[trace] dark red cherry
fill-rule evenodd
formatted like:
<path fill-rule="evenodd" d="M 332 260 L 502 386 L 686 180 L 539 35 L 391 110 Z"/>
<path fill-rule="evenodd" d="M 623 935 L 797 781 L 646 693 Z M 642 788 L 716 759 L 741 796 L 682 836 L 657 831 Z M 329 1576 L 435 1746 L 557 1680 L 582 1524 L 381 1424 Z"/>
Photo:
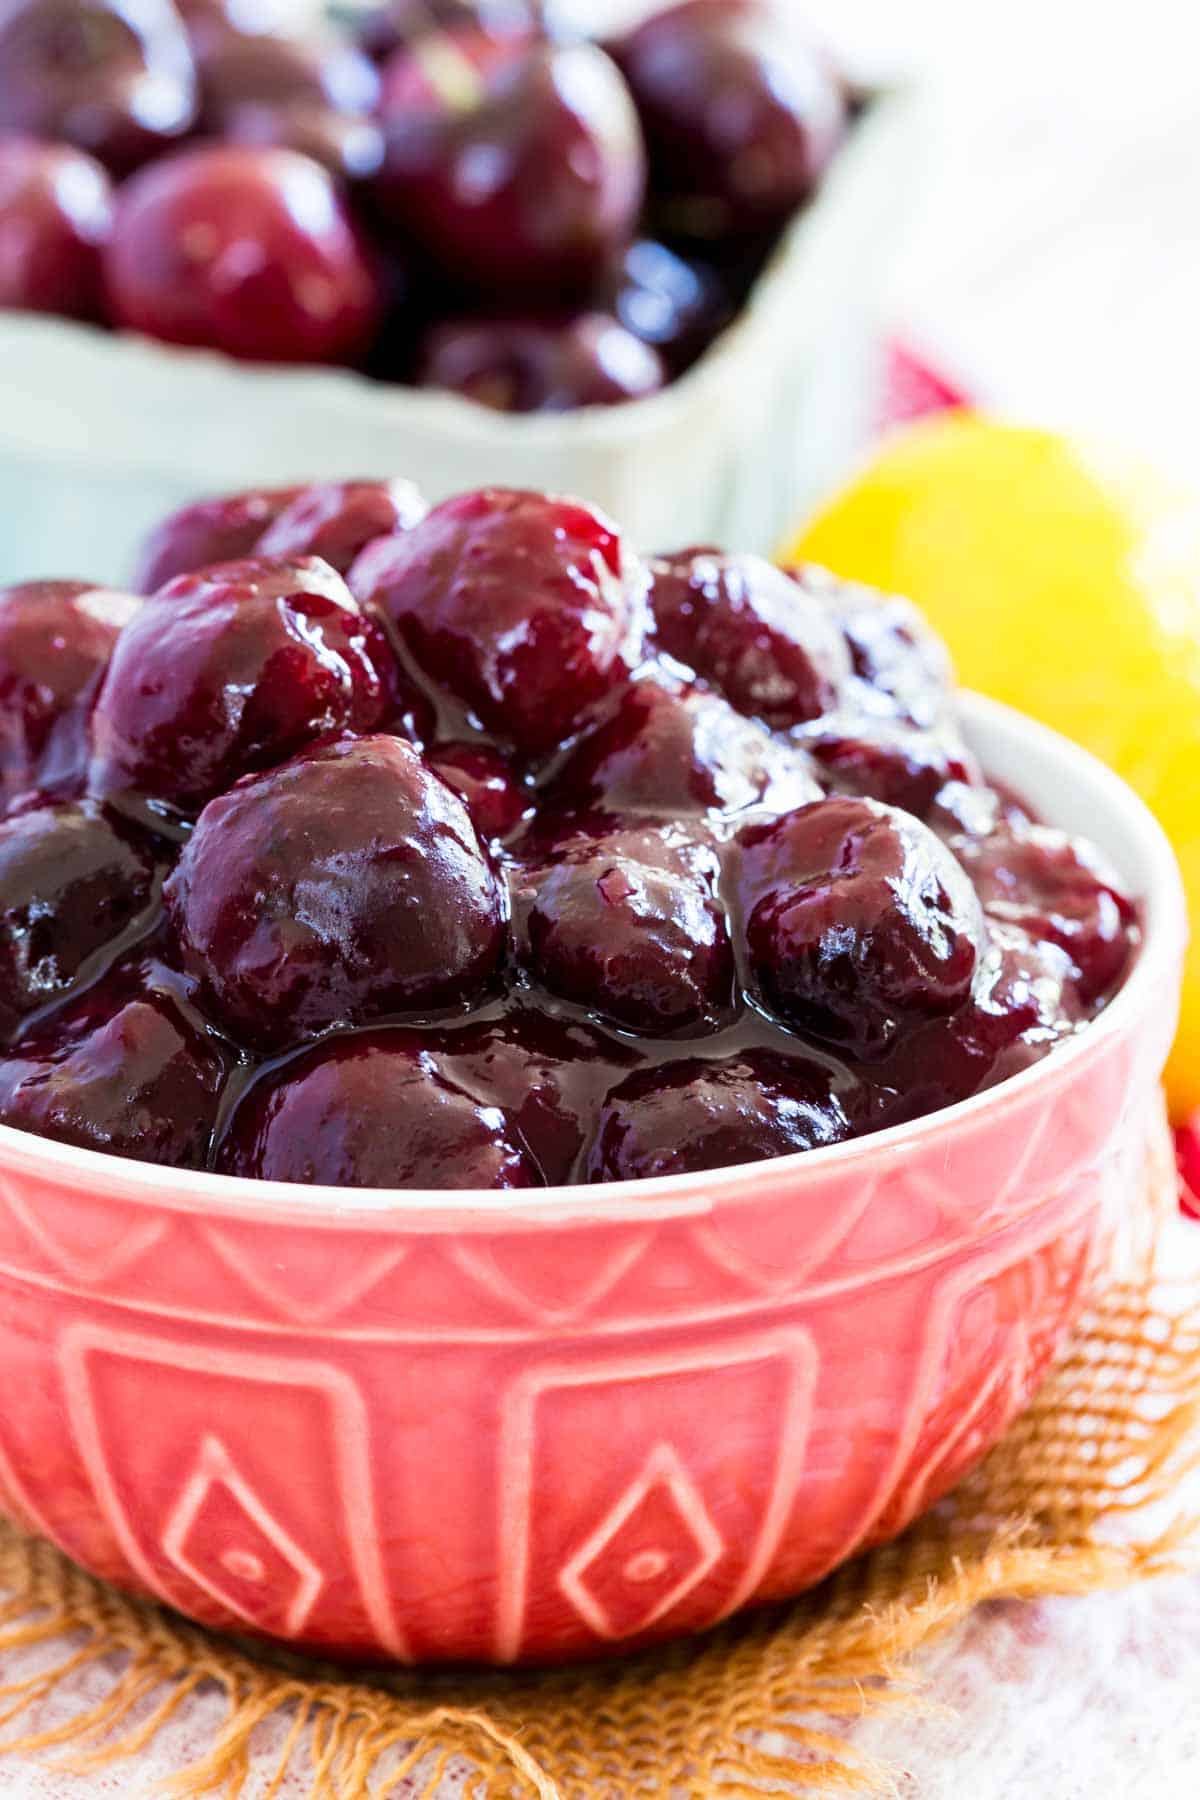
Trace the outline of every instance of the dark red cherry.
<path fill-rule="evenodd" d="M 90 320 L 98 316 L 100 308 L 100 258 L 111 228 L 112 192 L 110 180 L 100 163 L 68 145 L 44 143 L 19 135 L 0 136 L 0 308 L 22 309 Z"/>
<path fill-rule="evenodd" d="M 588 1182 L 653 1178 L 749 1163 L 839 1142 L 851 1135 L 851 1125 L 826 1068 L 810 1058 L 751 1049 L 737 1056 L 711 1060 L 695 1057 L 636 1071 L 608 1093 L 587 1159 Z"/>
<path fill-rule="evenodd" d="M 578 1155 L 591 1137 L 600 1101 L 607 1089 L 636 1061 L 632 1051 L 612 1036 L 585 1023 L 522 1007 L 508 1010 L 501 1018 L 470 1025 L 445 1035 L 439 1061 L 460 1085 L 477 1098 L 500 1106 L 516 1124 L 546 1183 L 554 1186 L 575 1179 Z"/>
<path fill-rule="evenodd" d="M 811 764 L 801 750 L 783 745 L 755 722 L 742 716 L 718 696 L 662 677 L 638 679 L 622 691 L 609 714 L 580 740 L 559 769 L 544 796 L 545 806 L 583 811 L 597 807 L 620 814 L 641 813 L 674 816 L 708 812 L 733 813 L 754 806 L 781 813 L 822 795 Z"/>
<path fill-rule="evenodd" d="M 698 548 L 653 560 L 650 602 L 658 646 L 713 685 L 740 713 L 761 718 L 771 728 L 789 728 L 834 709 L 850 667 L 842 635 L 821 607 L 799 599 L 794 582 L 761 558 Z"/>
<path fill-rule="evenodd" d="M 365 356 L 382 313 L 383 291 L 379 272 L 335 182 L 321 165 L 292 151 L 207 143 L 165 159 L 139 173 L 118 194 L 113 233 L 105 258 L 105 284 L 115 324 L 179 345 L 214 348 L 241 359 L 283 363 L 353 363 Z"/>
<path fill-rule="evenodd" d="M 562 306 L 572 295 L 585 295 L 632 234 L 643 196 L 645 169 L 641 134 L 627 88 L 609 58 L 594 44 L 553 45 L 459 29 L 426 36 L 397 51 L 385 70 L 380 116 L 385 146 L 383 167 L 374 187 L 379 207 L 395 228 L 443 273 L 486 296 L 492 306 L 514 297 Z"/>
<path fill-rule="evenodd" d="M 845 636 L 853 669 L 852 702 L 863 710 L 883 716 L 896 715 L 924 728 L 933 724 L 945 714 L 953 678 L 946 648 L 910 601 L 842 580 L 813 564 L 786 570 L 791 580 L 831 615 Z"/>
<path fill-rule="evenodd" d="M 90 790 L 104 796 L 133 793 L 193 811 L 244 773 L 280 762 L 310 740 L 340 730 L 370 731 L 388 718 L 396 701 L 396 666 L 381 627 L 356 604 L 339 575 L 318 557 L 290 560 L 246 559 L 178 577 L 145 602 L 118 642 L 93 714 Z"/>
<path fill-rule="evenodd" d="M 539 1174 L 510 1119 L 498 1105 L 482 1101 L 444 1073 L 437 1035 L 383 1030 L 321 1045 L 255 1085 L 238 1106 L 219 1153 L 219 1166 L 227 1173 L 270 1180 L 392 1189 L 509 1189 L 539 1185 Z"/>
<path fill-rule="evenodd" d="M 91 977 L 131 930 L 150 923 L 156 872 L 154 856 L 132 829 L 117 821 L 93 803 L 85 801 L 31 809 L 0 823 L 0 1032 L 9 1033 L 29 1015 L 67 995 L 76 984 Z"/>
<path fill-rule="evenodd" d="M 655 12 L 611 47 L 633 91 L 648 143 L 654 195 L 676 230 L 698 238 L 742 237 L 780 226 L 813 193 L 846 128 L 844 94 L 828 62 L 807 38 L 788 0 L 685 0 Z"/>
<path fill-rule="evenodd" d="M 637 566 L 624 550 L 617 529 L 603 515 L 578 501 L 508 489 L 487 489 L 446 500 L 408 532 L 368 547 L 350 573 L 354 594 L 386 615 L 421 670 L 477 715 L 484 725 L 528 757 L 557 747 L 581 727 L 597 704 L 626 680 L 640 651 L 641 609 Z"/>
<path fill-rule="evenodd" d="M 229 143 L 265 148 L 279 148 L 304 154 L 325 168 L 330 175 L 345 183 L 364 183 L 378 173 L 383 157 L 383 137 L 377 122 L 369 116 L 339 112 L 327 106 L 316 106 L 305 100 L 286 103 L 244 102 L 232 110 L 224 122 L 221 135 Z"/>
<path fill-rule="evenodd" d="M 379 92 L 378 74 L 369 59 L 351 44 L 331 35 L 313 32 L 301 37 L 210 26 L 193 34 L 201 102 L 201 129 L 207 134 L 221 137 L 242 106 L 300 107 L 346 115 L 366 115 L 375 107 Z"/>
<path fill-rule="evenodd" d="M 902 1028 L 923 1017 L 951 1012 L 967 998 L 986 933 L 978 901 L 964 869 L 934 834 L 908 814 L 866 799 L 831 797 L 778 819 L 746 826 L 740 835 L 742 903 L 749 963 L 765 1002 L 794 1030 L 841 1045 L 860 1057 L 878 1056 Z"/>
<path fill-rule="evenodd" d="M 646 825 L 595 834 L 585 829 L 560 839 L 546 863 L 523 866 L 513 876 L 514 911 L 519 937 L 519 954 L 530 976 L 550 993 L 631 1032 L 655 1038 L 711 1030 L 731 1011 L 734 997 L 734 962 L 726 921 L 717 890 L 721 865 L 712 848 L 684 841 L 676 831 Z"/>
<path fill-rule="evenodd" d="M 305 489 L 298 486 L 266 490 L 255 490 L 193 502 L 166 517 L 155 527 L 140 549 L 134 581 L 138 593 L 151 594 L 175 576 L 248 557 L 271 522 Z"/>
<path fill-rule="evenodd" d="M 978 842 L 961 844 L 958 853 L 976 887 L 988 918 L 1020 929 L 1031 938 L 1060 946 L 1072 959 L 1078 991 L 1085 1002 L 1095 1001 L 1113 989 L 1124 974 L 1137 940 L 1137 909 L 1096 854 L 1058 830 L 1017 822 Z"/>
<path fill-rule="evenodd" d="M 34 787 L 47 791 L 67 791 L 81 783 L 88 756 L 88 719 L 119 632 L 138 608 L 136 598 L 74 581 L 45 581 L 0 589 L 0 799 L 7 801 Z"/>
<path fill-rule="evenodd" d="M 506 838 L 515 828 L 532 804 L 533 796 L 507 759 L 493 747 L 481 742 L 464 741 L 436 745 L 426 756 L 430 766 L 462 799 L 480 836 L 487 840 Z"/>
<path fill-rule="evenodd" d="M 195 76 L 187 39 L 172 0 L 6 0 L 0 11 L 0 129 L 70 143 L 94 156 L 120 175 L 171 145 L 191 128 L 195 115 Z"/>
<path fill-rule="evenodd" d="M 228 1062 L 215 1043 L 190 1022 L 167 993 L 153 992 L 119 1005 L 110 1017 L 93 1021 L 91 1028 L 70 1034 L 58 1048 L 0 1060 L 0 1121 L 69 1144 L 176 1167 L 204 1168 Z"/>
<path fill-rule="evenodd" d="M 626 329 L 658 351 L 670 372 L 677 374 L 688 368 L 728 323 L 732 309 L 721 282 L 707 265 L 685 258 L 654 239 L 639 239 L 626 250 L 611 286 L 611 308 Z"/>
<path fill-rule="evenodd" d="M 248 778 L 206 807 L 163 893 L 184 966 L 197 979 L 205 1008 L 237 1039 L 264 1049 L 285 1048 L 334 1025 L 363 1024 L 393 1013 L 431 1012 L 476 999 L 492 979 L 506 947 L 505 911 L 494 869 L 459 798 L 428 769 L 414 748 L 396 738 L 377 736 L 322 745 L 265 774 Z"/>
<path fill-rule="evenodd" d="M 969 787 L 983 780 L 976 764 L 955 729 L 947 724 L 936 730 L 920 731 L 898 721 L 835 715 L 814 731 L 803 734 L 804 749 L 816 760 L 835 789 L 885 802 L 927 820 L 936 798 L 952 783 Z"/>
<path fill-rule="evenodd" d="M 303 489 L 266 527 L 255 547 L 256 556 L 292 558 L 318 555 L 344 576 L 367 543 L 407 529 L 424 517 L 428 509 L 415 486 L 407 480 L 330 482 Z"/>
<path fill-rule="evenodd" d="M 424 340 L 417 363 L 416 385 L 454 392 L 501 412 L 515 413 L 567 411 L 590 405 L 616 405 L 652 395 L 664 385 L 666 373 L 658 351 L 632 334 L 609 313 L 588 312 L 559 318 L 486 317 L 444 321 L 435 325 Z"/>

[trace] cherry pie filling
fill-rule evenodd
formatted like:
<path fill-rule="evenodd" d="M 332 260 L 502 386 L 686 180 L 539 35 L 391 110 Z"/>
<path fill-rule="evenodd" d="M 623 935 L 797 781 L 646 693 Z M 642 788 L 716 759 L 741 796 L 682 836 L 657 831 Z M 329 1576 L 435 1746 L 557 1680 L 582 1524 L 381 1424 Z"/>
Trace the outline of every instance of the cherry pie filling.
<path fill-rule="evenodd" d="M 652 1177 L 752 1161 L 839 1142 L 950 1105 L 1025 1068 L 1086 1027 L 1120 986 L 1139 942 L 1138 911 L 1090 847 L 1044 825 L 986 781 L 959 732 L 946 654 L 908 602 L 705 546 L 643 561 L 602 514 L 574 499 L 497 488 L 458 496 L 427 511 L 409 483 L 362 481 L 204 501 L 162 522 L 141 558 L 142 601 L 75 581 L 30 584 L 0 593 L 0 1120 L 50 1138 L 168 1165 L 292 1182 L 399 1188 L 507 1188 Z"/>

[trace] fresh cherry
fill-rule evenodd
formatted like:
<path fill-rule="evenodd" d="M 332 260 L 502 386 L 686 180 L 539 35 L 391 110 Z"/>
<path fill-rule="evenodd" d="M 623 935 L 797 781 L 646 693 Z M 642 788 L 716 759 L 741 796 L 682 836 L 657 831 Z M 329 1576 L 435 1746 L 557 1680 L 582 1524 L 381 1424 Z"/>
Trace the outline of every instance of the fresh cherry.
<path fill-rule="evenodd" d="M 693 814 L 732 814 L 754 806 L 775 812 L 788 811 L 822 795 L 811 764 L 802 751 L 782 744 L 754 721 L 743 717 L 718 696 L 663 676 L 641 678 L 621 691 L 609 714 L 581 739 L 559 767 L 543 798 L 548 807 L 581 811 L 597 808 L 623 815 L 637 813 L 678 817 Z"/>
<path fill-rule="evenodd" d="M 184 136 L 195 118 L 195 77 L 187 38 L 171 0 L 6 0 L 0 11 L 0 128 L 69 143 L 95 156 L 116 174 L 123 174 Z"/>
<path fill-rule="evenodd" d="M 409 480 L 329 482 L 303 489 L 267 526 L 255 546 L 256 556 L 287 559 L 317 555 L 345 576 L 361 551 L 373 540 L 406 530 L 425 516 L 427 508 L 415 486 Z"/>
<path fill-rule="evenodd" d="M 1099 858 L 1062 832 L 1044 826 L 1015 824 L 975 843 L 963 843 L 958 853 L 976 887 L 988 918 L 1019 928 L 1033 939 L 1060 946 L 1071 957 L 1079 993 L 1086 1003 L 1117 985 L 1129 962 L 1136 931 L 1137 910 Z"/>
<path fill-rule="evenodd" d="M 741 713 L 759 718 L 771 728 L 787 728 L 818 717 L 836 706 L 850 666 L 843 638 L 823 608 L 800 599 L 793 581 L 761 558 L 697 547 L 657 559 L 652 564 L 651 606 L 657 645 L 711 684 Z"/>
<path fill-rule="evenodd" d="M 698 261 L 685 258 L 660 242 L 645 238 L 635 241 L 624 254 L 611 289 L 611 308 L 625 328 L 658 351 L 671 375 L 680 374 L 694 362 L 730 320 L 732 310 L 726 292 L 714 272 Z"/>
<path fill-rule="evenodd" d="M 112 194 L 110 179 L 100 163 L 68 145 L 43 143 L 20 135 L 0 136 L 0 308 L 22 309 L 90 320 L 100 315 L 100 254 L 111 230 Z"/>
<path fill-rule="evenodd" d="M 119 633 L 139 606 L 136 599 L 82 582 L 45 581 L 0 590 L 0 800 L 8 801 L 32 788 L 61 793 L 81 785 L 88 757 L 88 719 Z"/>
<path fill-rule="evenodd" d="M 623 1029 L 653 1038 L 711 1031 L 732 1012 L 734 1001 L 733 952 L 717 889 L 721 866 L 712 848 L 684 840 L 675 830 L 645 826 L 598 832 L 583 828 L 559 839 L 545 864 L 524 864 L 513 875 L 513 891 L 521 960 L 532 979 L 557 998 L 568 1001 Z"/>
<path fill-rule="evenodd" d="M 497 1105 L 482 1102 L 444 1073 L 435 1037 L 393 1030 L 355 1036 L 315 1048 L 253 1087 L 237 1109 L 219 1151 L 219 1165 L 226 1173 L 279 1181 L 396 1189 L 507 1189 L 539 1185 L 539 1174 L 510 1119 Z"/>
<path fill-rule="evenodd" d="M 190 503 L 163 519 L 150 534 L 140 549 L 134 580 L 138 593 L 151 594 L 175 576 L 249 556 L 272 521 L 306 490 L 297 486 L 267 490 L 254 490 Z"/>
<path fill-rule="evenodd" d="M 841 139 L 846 124 L 844 95 L 828 63 L 803 34 L 788 4 L 756 0 L 683 0 L 637 25 L 611 48 L 631 87 L 648 142 L 654 190 L 675 229 L 695 238 L 737 237 L 780 226 L 812 194 Z"/>
<path fill-rule="evenodd" d="M 841 1046 L 858 1057 L 879 1056 L 903 1028 L 924 1017 L 949 1014 L 967 998 L 986 933 L 978 900 L 964 869 L 933 833 L 905 812 L 864 799 L 830 797 L 775 820 L 747 825 L 741 833 L 741 896 L 750 969 L 764 1000 L 793 1030 Z"/>
<path fill-rule="evenodd" d="M 0 1121 L 69 1144 L 176 1167 L 204 1168 L 228 1062 L 215 1043 L 188 1020 L 169 995 L 160 991 L 129 1001 L 84 1032 L 68 1034 L 55 1049 L 39 1053 L 32 1051 L 0 1062 Z"/>
<path fill-rule="evenodd" d="M 665 371 L 659 354 L 609 314 L 587 312 L 558 319 L 532 317 L 470 318 L 440 322 L 427 334 L 416 365 L 416 385 L 451 391 L 498 411 L 516 413 L 569 411 L 585 406 L 620 404 L 656 393 L 665 383 Z"/>
<path fill-rule="evenodd" d="M 580 502 L 516 490 L 486 489 L 445 500 L 409 531 L 368 547 L 349 574 L 353 593 L 388 617 L 417 666 L 524 756 L 538 756 L 562 743 L 585 724 L 596 705 L 627 679 L 639 653 L 642 622 L 637 568 L 608 519 Z"/>
<path fill-rule="evenodd" d="M 247 778 L 205 808 L 163 893 L 184 966 L 198 981 L 203 1003 L 218 1023 L 239 1041 L 266 1049 L 283 1049 L 335 1025 L 363 1024 L 390 1014 L 429 1013 L 479 998 L 493 978 L 506 947 L 505 911 L 496 874 L 461 801 L 409 745 L 396 738 L 375 736 L 317 746 L 267 774 Z"/>
<path fill-rule="evenodd" d="M 316 557 L 290 560 L 246 559 L 175 578 L 144 604 L 118 641 L 93 713 L 90 790 L 101 796 L 141 796 L 193 811 L 241 775 L 281 761 L 312 739 L 346 729 L 370 731 L 389 717 L 397 701 L 395 661 L 380 626 L 361 610 L 333 569 Z"/>
<path fill-rule="evenodd" d="M 136 925 L 149 924 L 156 873 L 156 861 L 145 841 L 90 801 L 31 809 L 0 822 L 0 1032 L 9 1033 L 34 1012 L 60 999 L 95 972 L 94 965 Z"/>
<path fill-rule="evenodd" d="M 116 324 L 177 344 L 217 348 L 235 357 L 256 361 L 354 363 L 367 353 L 383 306 L 380 276 L 332 178 L 322 166 L 292 151 L 206 144 L 161 161 L 134 177 L 120 192 L 104 269 L 109 303 Z"/>
<path fill-rule="evenodd" d="M 508 760 L 495 748 L 479 742 L 464 741 L 439 744 L 428 753 L 427 759 L 434 770 L 461 798 L 481 838 L 488 840 L 503 839 L 512 833 L 531 805 L 532 795 Z"/>
<path fill-rule="evenodd" d="M 808 1057 L 750 1049 L 740 1055 L 714 1060 L 692 1057 L 635 1072 L 608 1093 L 587 1159 L 586 1178 L 592 1182 L 656 1178 L 762 1160 L 835 1143 L 851 1135 L 851 1126 L 826 1067 Z"/>
<path fill-rule="evenodd" d="M 386 151 L 375 193 L 383 213 L 444 272 L 495 302 L 511 296 L 562 302 L 569 294 L 585 294 L 632 233 L 644 192 L 645 168 L 641 138 L 630 96 L 616 68 L 598 47 L 584 43 L 562 46 L 460 30 L 425 36 L 397 52 L 385 70 L 381 115 Z"/>

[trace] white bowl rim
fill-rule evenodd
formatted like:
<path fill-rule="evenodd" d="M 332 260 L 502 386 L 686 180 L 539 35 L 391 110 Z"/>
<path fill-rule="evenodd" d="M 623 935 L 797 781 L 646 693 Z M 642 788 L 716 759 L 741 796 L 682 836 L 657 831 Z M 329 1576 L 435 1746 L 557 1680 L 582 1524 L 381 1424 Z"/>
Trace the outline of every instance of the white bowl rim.
<path fill-rule="evenodd" d="M 628 1181 L 512 1190 L 391 1190 L 296 1184 L 174 1168 L 62 1143 L 0 1123 L 0 1172 L 20 1168 L 43 1179 L 65 1178 L 75 1187 L 181 1210 L 329 1225 L 436 1222 L 438 1227 L 580 1221 L 599 1224 L 633 1216 L 643 1221 L 709 1209 L 715 1199 L 732 1202 L 751 1193 L 768 1168 L 775 1180 L 813 1182 L 862 1160 L 906 1148 L 951 1125 L 1019 1107 L 1033 1090 L 1065 1080 L 1078 1063 L 1123 1029 L 1181 956 L 1187 936 L 1186 906 L 1176 857 L 1160 826 L 1131 787 L 1090 753 L 1049 728 L 996 701 L 963 689 L 957 699 L 964 721 L 1022 736 L 1028 748 L 1059 760 L 1064 770 L 1101 795 L 1109 817 L 1129 843 L 1130 858 L 1142 872 L 1143 944 L 1125 983 L 1093 1023 L 1035 1064 L 994 1087 L 916 1119 L 831 1146 L 724 1168 Z"/>

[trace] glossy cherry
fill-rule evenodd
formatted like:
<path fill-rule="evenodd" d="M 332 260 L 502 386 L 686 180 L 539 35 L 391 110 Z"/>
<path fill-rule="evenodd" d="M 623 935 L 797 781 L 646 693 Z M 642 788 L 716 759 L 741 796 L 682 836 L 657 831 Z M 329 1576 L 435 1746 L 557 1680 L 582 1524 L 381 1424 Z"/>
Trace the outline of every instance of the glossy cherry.
<path fill-rule="evenodd" d="M 189 503 L 162 520 L 147 537 L 139 552 L 134 579 L 137 592 L 151 594 L 175 576 L 249 556 L 271 521 L 305 490 L 297 486 L 266 490 L 253 490 Z"/>
<path fill-rule="evenodd" d="M 0 11 L 0 129 L 69 143 L 93 155 L 117 174 L 124 174 L 181 138 L 193 125 L 196 104 L 194 68 L 188 42 L 172 0 L 6 0 Z"/>
<path fill-rule="evenodd" d="M 90 790 L 102 796 L 148 797 L 192 811 L 247 772 L 277 763 L 316 737 L 347 729 L 370 731 L 390 717 L 396 702 L 395 663 L 380 626 L 360 609 L 335 571 L 317 557 L 290 560 L 246 559 L 175 578 L 144 604 L 116 647 L 93 714 Z"/>
<path fill-rule="evenodd" d="M 119 1005 L 111 1016 L 78 1033 L 70 1033 L 54 1051 L 23 1054 L 0 1062 L 0 1120 L 9 1125 L 78 1146 L 181 1168 L 204 1168 L 229 1060 L 214 1042 L 186 1017 L 167 992 L 153 991 Z"/>
<path fill-rule="evenodd" d="M 959 733 L 946 724 L 939 730 L 919 731 L 897 721 L 856 717 L 840 719 L 835 715 L 802 738 L 803 745 L 834 787 L 846 792 L 880 800 L 926 820 L 938 797 L 951 783 L 969 787 L 983 780 Z"/>
<path fill-rule="evenodd" d="M 793 583 L 833 617 L 845 638 L 853 672 L 851 699 L 865 714 L 894 715 L 926 729 L 946 713 L 953 679 L 947 649 L 909 600 L 838 579 L 822 568 L 807 564 L 786 571 Z"/>
<path fill-rule="evenodd" d="M 120 192 L 104 269 L 108 299 L 115 323 L 179 345 L 209 347 L 249 361 L 351 363 L 364 357 L 379 320 L 383 296 L 379 273 L 334 181 L 322 166 L 292 151 L 206 144 L 165 159 L 135 176 Z"/>
<path fill-rule="evenodd" d="M 88 320 L 99 316 L 101 292 L 101 252 L 111 230 L 112 190 L 108 175 L 96 160 L 67 145 L 43 143 L 17 134 L 0 137 L 0 307 L 51 313 Z"/>
<path fill-rule="evenodd" d="M 742 713 L 760 718 L 772 728 L 787 728 L 818 717 L 836 706 L 850 666 L 842 635 L 824 609 L 797 596 L 795 584 L 766 560 L 698 547 L 659 558 L 652 563 L 651 605 L 656 639 L 661 649 L 696 671 Z"/>
<path fill-rule="evenodd" d="M 518 953 L 530 977 L 552 994 L 626 1030 L 652 1038 L 708 1032 L 732 1013 L 734 1001 L 733 953 L 718 890 L 720 865 L 711 847 L 686 841 L 676 831 L 649 826 L 603 831 L 581 828 L 556 842 L 545 863 L 521 866 L 513 878 L 514 913 L 518 929 Z"/>
<path fill-rule="evenodd" d="M 680 0 L 679 4 L 654 12 L 611 47 L 631 86 L 647 138 L 656 193 L 675 228 L 697 238 L 740 236 L 781 224 L 812 194 L 845 130 L 844 93 L 826 59 L 803 34 L 788 0 Z"/>
<path fill-rule="evenodd" d="M 430 766 L 462 799 L 481 838 L 488 840 L 506 838 L 517 826 L 533 802 L 533 796 L 508 759 L 492 746 L 467 740 L 439 744 L 427 753 Z"/>
<path fill-rule="evenodd" d="M 536 756 L 556 747 L 586 723 L 594 707 L 627 679 L 640 651 L 641 617 L 637 567 L 610 521 L 581 502 L 517 490 L 485 489 L 446 500 L 411 530 L 367 548 L 349 574 L 355 595 L 386 615 L 420 669 L 523 755 Z"/>
<path fill-rule="evenodd" d="M 842 1046 L 859 1057 L 878 1056 L 905 1026 L 923 1017 L 949 1014 L 967 998 L 986 934 L 978 899 L 963 868 L 933 833 L 903 811 L 864 799 L 830 797 L 775 820 L 746 826 L 739 837 L 741 898 L 750 968 L 764 1000 L 794 1031 Z"/>
<path fill-rule="evenodd" d="M 156 873 L 156 860 L 145 839 L 92 803 L 83 801 L 25 811 L 0 823 L 0 1033 L 11 1033 L 25 1018 L 67 995 L 82 980 L 99 971 L 93 966 L 139 924 L 149 925 Z"/>
<path fill-rule="evenodd" d="M 754 721 L 741 716 L 719 696 L 662 676 L 645 676 L 621 691 L 605 718 L 586 734 L 559 767 L 543 798 L 547 807 L 569 810 L 601 809 L 623 815 L 636 813 L 675 817 L 696 814 L 732 814 L 754 806 L 781 813 L 821 796 L 813 765 L 803 751 L 783 744 Z"/>
<path fill-rule="evenodd" d="M 407 530 L 425 516 L 427 508 L 414 484 L 406 480 L 333 482 L 318 484 L 300 491 L 293 500 L 269 522 L 255 546 L 256 556 L 288 559 L 317 555 L 345 576 L 361 551 L 374 540 Z"/>
<path fill-rule="evenodd" d="M 1047 827 L 1017 824 L 974 843 L 964 844 L 959 851 L 989 918 L 1017 927 L 1036 940 L 1059 946 L 1071 957 L 1080 995 L 1087 1002 L 1113 987 L 1121 978 L 1130 959 L 1137 912 L 1098 857 L 1061 832 Z"/>
<path fill-rule="evenodd" d="M 416 366 L 416 385 L 449 390 L 500 412 L 559 412 L 587 406 L 620 404 L 658 392 L 667 376 L 658 352 L 605 312 L 587 312 L 559 319 L 481 317 L 441 322 L 426 337 Z"/>
<path fill-rule="evenodd" d="M 34 787 L 46 792 L 68 791 L 81 784 L 88 757 L 88 719 L 119 633 L 139 606 L 134 597 L 94 587 L 88 582 L 46 581 L 0 589 L 0 799 L 8 801 Z"/>
<path fill-rule="evenodd" d="M 238 1107 L 220 1150 L 219 1165 L 226 1173 L 282 1181 L 394 1189 L 506 1189 L 539 1185 L 539 1174 L 511 1121 L 498 1105 L 482 1102 L 444 1073 L 436 1037 L 396 1031 L 358 1035 L 313 1050 L 255 1086 Z"/>
<path fill-rule="evenodd" d="M 827 1069 L 812 1059 L 751 1049 L 734 1057 L 714 1059 L 691 1057 L 633 1073 L 607 1094 L 586 1163 L 586 1178 L 592 1182 L 656 1178 L 762 1160 L 838 1142 L 851 1135 L 851 1126 Z"/>
<path fill-rule="evenodd" d="M 204 810 L 164 893 L 183 964 L 199 983 L 205 1008 L 237 1040 L 269 1050 L 288 1047 L 335 1024 L 361 1024 L 395 1013 L 428 1013 L 480 997 L 495 974 L 506 943 L 505 909 L 496 873 L 462 803 L 410 746 L 397 738 L 376 736 L 318 746 L 266 774 L 247 778 Z"/>
<path fill-rule="evenodd" d="M 495 300 L 506 295 L 561 300 L 569 293 L 584 294 L 632 235 L 644 191 L 645 167 L 640 131 L 629 94 L 615 66 L 598 47 L 584 43 L 560 46 L 460 29 L 427 36 L 398 51 L 385 70 L 381 113 L 386 153 L 375 191 L 381 210 L 442 272 Z"/>

